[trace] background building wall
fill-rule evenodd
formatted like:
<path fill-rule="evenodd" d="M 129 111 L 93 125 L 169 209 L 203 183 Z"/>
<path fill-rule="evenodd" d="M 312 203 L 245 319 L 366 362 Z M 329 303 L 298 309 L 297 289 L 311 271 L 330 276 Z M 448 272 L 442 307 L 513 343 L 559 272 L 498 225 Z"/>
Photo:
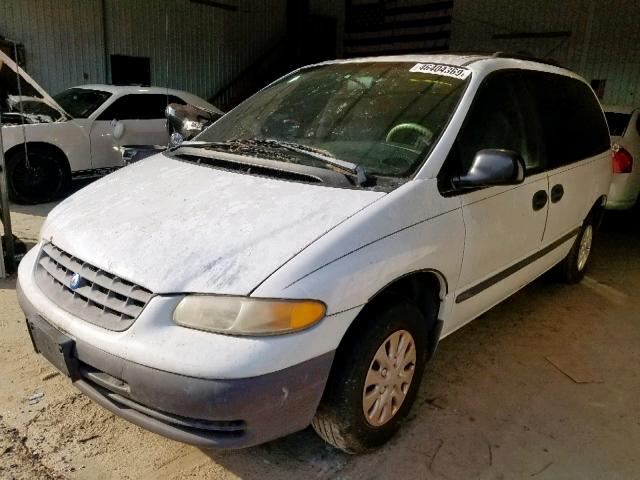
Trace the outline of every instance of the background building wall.
<path fill-rule="evenodd" d="M 232 2 L 240 7 L 238 11 L 229 11 L 183 0 L 172 0 L 161 2 L 154 0 L 110 0 L 106 2 L 107 41 L 110 54 L 151 57 L 151 78 L 153 84 L 186 90 L 207 98 L 231 80 L 286 33 L 285 0 L 271 0 Z M 167 15 L 169 19 L 168 41 L 166 31 Z"/>
<path fill-rule="evenodd" d="M 451 18 L 454 0 L 396 0 L 382 2 L 378 0 L 342 0 L 346 2 L 344 55 L 350 57 L 430 52 L 448 50 L 451 31 Z"/>
<path fill-rule="evenodd" d="M 233 3 L 239 7 L 237 11 L 230 11 L 186 0 L 23 0 L 1 0 L 0 34 L 25 46 L 27 71 L 52 94 L 76 84 L 110 82 L 109 68 L 105 62 L 110 54 L 151 57 L 151 84 L 187 90 L 206 98 L 212 96 L 286 33 L 285 0 L 240 1 Z M 167 16 L 169 31 L 167 35 Z"/>
<path fill-rule="evenodd" d="M 285 36 L 287 31 L 286 0 L 220 0 L 239 7 L 237 11 L 230 11 L 186 0 L 0 0 L 0 34 L 25 45 L 27 71 L 52 93 L 77 84 L 110 82 L 108 59 L 111 54 L 151 57 L 151 84 L 188 90 L 207 98 L 211 97 Z M 604 103 L 640 104 L 640 3 L 636 0 L 565 0 L 561 2 L 549 0 L 453 0 L 451 25 L 436 27 L 450 29 L 449 49 L 461 51 L 527 51 L 537 56 L 553 58 L 587 78 L 605 80 Z M 337 56 L 342 56 L 347 2 L 356 5 L 374 3 L 378 0 L 309 0 L 310 13 L 337 18 Z M 427 4 L 447 4 L 447 0 L 395 0 L 384 3 L 385 9 Z M 520 33 L 537 35 L 499 38 Z M 383 17 L 385 22 L 407 19 Z M 169 42 L 166 33 L 167 15 L 169 19 Z M 547 35 L 555 33 L 570 32 L 563 36 Z"/>
<path fill-rule="evenodd" d="M 336 44 L 337 48 L 336 57 L 343 57 L 343 48 L 345 25 L 345 20 L 346 0 L 310 0 L 309 3 L 310 13 L 316 15 L 320 15 L 337 19 L 336 20 Z"/>
<path fill-rule="evenodd" d="M 591 0 L 566 0 L 562 1 L 542 0 L 533 1 L 525 0 L 455 0 L 454 5 L 450 46 L 452 50 L 467 51 L 526 51 L 542 58 L 552 58 L 582 75 L 589 81 L 596 79 L 606 79 L 603 102 L 640 105 L 640 3 L 636 0 L 610 0 L 606 2 Z M 535 36 L 515 38 L 494 38 L 495 35 L 511 35 L 521 33 L 541 34 L 547 32 L 570 32 L 569 36 Z"/>
<path fill-rule="evenodd" d="M 0 0 L 0 34 L 25 46 L 26 69 L 44 88 L 53 93 L 76 84 L 103 82 L 105 78 L 104 51 L 101 14 L 101 0 Z"/>

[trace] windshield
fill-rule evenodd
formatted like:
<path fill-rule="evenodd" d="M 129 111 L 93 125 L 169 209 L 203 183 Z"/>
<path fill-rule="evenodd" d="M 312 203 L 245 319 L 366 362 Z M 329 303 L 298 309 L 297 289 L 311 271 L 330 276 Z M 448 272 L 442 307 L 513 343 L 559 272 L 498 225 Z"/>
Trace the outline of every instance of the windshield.
<path fill-rule="evenodd" d="M 312 67 L 295 72 L 264 89 L 238 106 L 197 137 L 197 141 L 224 142 L 235 140 L 274 140 L 294 143 L 323 152 L 332 157 L 361 166 L 368 176 L 408 177 L 420 166 L 450 118 L 464 89 L 470 72 L 461 68 L 411 62 L 356 62 Z M 300 154 L 295 161 L 316 165 L 309 157 Z"/>
<path fill-rule="evenodd" d="M 606 119 L 608 124 L 611 136 L 623 136 L 626 130 L 628 124 L 631 118 L 631 113 L 605 112 Z"/>
<path fill-rule="evenodd" d="M 111 95 L 111 93 L 95 90 L 80 88 L 71 88 L 53 96 L 53 99 L 70 115 L 74 118 L 87 118 L 103 104 Z"/>
<path fill-rule="evenodd" d="M 39 103 L 45 105 L 42 95 L 23 76 L 18 74 L 10 68 L 8 64 L 0 60 L 0 120 L 6 125 L 26 123 L 49 122 L 59 118 L 61 114 L 52 110 L 49 106 L 36 114 L 32 114 L 30 110 L 34 105 Z M 24 115 L 19 112 L 22 104 Z"/>
<path fill-rule="evenodd" d="M 19 97 L 11 105 L 11 110 L 17 113 L 21 112 L 27 115 L 34 115 L 39 117 L 43 121 L 53 122 L 63 116 L 60 112 L 43 101 L 38 99 L 24 99 L 20 100 Z"/>

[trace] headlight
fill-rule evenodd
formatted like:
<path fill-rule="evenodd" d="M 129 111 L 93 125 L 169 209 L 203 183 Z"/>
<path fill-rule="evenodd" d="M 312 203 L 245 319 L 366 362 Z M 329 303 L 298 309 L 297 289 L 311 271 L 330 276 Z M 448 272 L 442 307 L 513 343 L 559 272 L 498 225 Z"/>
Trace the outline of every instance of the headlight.
<path fill-rule="evenodd" d="M 242 297 L 204 295 L 189 295 L 182 300 L 175 309 L 173 316 L 174 322 L 180 325 L 191 328 L 235 335 L 269 335 L 286 333 L 306 328 L 316 323 L 323 318 L 326 312 L 326 307 L 323 302 L 308 300 L 277 300 Z"/>

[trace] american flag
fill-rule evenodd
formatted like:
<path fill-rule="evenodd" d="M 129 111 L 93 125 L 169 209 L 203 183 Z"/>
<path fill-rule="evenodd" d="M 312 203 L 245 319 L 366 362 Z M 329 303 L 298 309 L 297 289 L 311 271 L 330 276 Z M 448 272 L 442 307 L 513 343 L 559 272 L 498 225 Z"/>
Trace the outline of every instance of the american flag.
<path fill-rule="evenodd" d="M 348 0 L 346 11 L 346 28 L 344 46 L 345 56 L 361 56 L 448 50 L 451 31 L 451 17 L 454 0 Z"/>

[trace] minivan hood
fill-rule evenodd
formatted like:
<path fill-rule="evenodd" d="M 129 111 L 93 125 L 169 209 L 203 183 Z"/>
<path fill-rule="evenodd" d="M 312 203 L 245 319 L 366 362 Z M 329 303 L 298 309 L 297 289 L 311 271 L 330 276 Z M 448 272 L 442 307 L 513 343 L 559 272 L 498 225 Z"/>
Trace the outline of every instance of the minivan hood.
<path fill-rule="evenodd" d="M 157 293 L 190 292 L 247 295 L 261 282 L 301 250 L 335 226 L 384 195 L 380 192 L 333 188 L 224 171 L 171 158 L 158 154 L 114 173 L 74 194 L 51 212 L 43 227 L 42 238 L 86 262 Z"/>
<path fill-rule="evenodd" d="M 7 55 L 0 50 L 0 87 L 3 87 L 5 94 L 24 97 L 32 97 L 35 99 L 39 99 L 54 109 L 60 112 L 61 116 L 70 117 L 65 111 L 38 83 L 25 72 L 23 68 L 18 68 L 17 64 Z M 17 79 L 18 74 L 20 78 L 20 88 L 18 88 Z"/>

